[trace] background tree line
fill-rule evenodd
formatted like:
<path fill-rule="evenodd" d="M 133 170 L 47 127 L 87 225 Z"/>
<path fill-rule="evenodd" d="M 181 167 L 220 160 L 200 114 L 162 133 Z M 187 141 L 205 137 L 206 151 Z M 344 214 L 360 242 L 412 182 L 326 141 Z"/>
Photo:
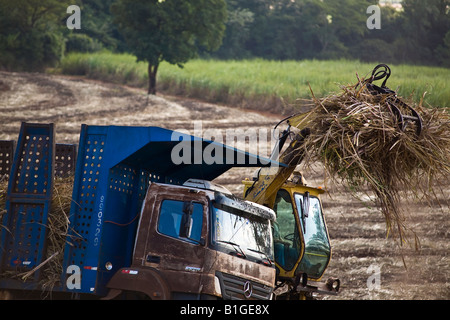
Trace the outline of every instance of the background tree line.
<path fill-rule="evenodd" d="M 184 22 L 184 28 L 190 23 L 196 26 L 187 28 L 193 33 L 188 35 L 180 29 L 176 32 L 165 30 L 163 36 L 172 40 L 163 42 L 169 49 L 189 51 L 188 58 L 192 58 L 197 53 L 202 57 L 225 59 L 261 58 L 280 60 L 319 59 L 358 59 L 362 61 L 378 61 L 397 63 L 450 66 L 450 0 L 402 0 L 402 10 L 381 6 L 381 29 L 368 30 L 366 23 L 369 16 L 366 12 L 368 6 L 377 3 L 373 0 L 240 0 L 191 1 L 195 6 L 186 5 L 180 12 L 181 0 L 142 0 L 138 1 L 114 0 L 72 0 L 68 1 L 52 0 L 0 0 L 0 69 L 19 70 L 39 70 L 49 66 L 55 66 L 64 54 L 71 51 L 91 52 L 106 49 L 116 52 L 130 52 L 140 57 L 135 51 L 138 42 L 158 41 L 148 35 L 158 26 L 140 13 L 153 11 L 158 5 L 180 3 L 161 13 L 166 19 L 157 21 L 167 24 L 173 14 L 173 25 Z M 70 14 L 66 13 L 66 8 L 73 3 L 81 7 L 81 30 L 69 30 L 66 26 L 66 21 Z M 147 28 L 127 27 L 126 16 L 136 17 L 136 21 Z M 174 46 L 179 37 L 189 46 Z M 132 34 L 137 30 L 143 34 L 140 40 Z M 203 18 L 210 13 L 215 17 L 213 21 Z M 218 32 L 208 34 L 211 28 Z M 142 8 L 137 7 L 132 3 L 138 3 Z M 182 18 L 185 12 L 189 19 Z M 145 60 L 146 56 L 141 54 L 141 59 Z M 196 17 L 204 20 L 197 22 Z"/>
<path fill-rule="evenodd" d="M 254 57 L 260 57 L 270 59 L 348 59 L 358 59 L 362 61 L 384 61 L 398 63 L 407 63 L 450 66 L 450 0 L 402 0 L 403 10 L 397 10 L 389 6 L 381 6 L 381 29 L 367 29 L 366 22 L 370 15 L 366 13 L 367 7 L 377 2 L 372 0 L 271 0 L 228 0 L 228 17 L 223 45 L 214 56 L 226 59 L 236 59 Z"/>

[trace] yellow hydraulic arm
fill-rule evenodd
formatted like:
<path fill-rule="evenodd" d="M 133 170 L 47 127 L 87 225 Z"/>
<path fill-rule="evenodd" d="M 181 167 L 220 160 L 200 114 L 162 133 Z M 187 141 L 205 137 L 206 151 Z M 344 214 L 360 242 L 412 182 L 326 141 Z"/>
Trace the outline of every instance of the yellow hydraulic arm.
<path fill-rule="evenodd" d="M 302 161 L 304 154 L 303 150 L 301 147 L 305 138 L 310 134 L 310 128 L 305 128 L 295 135 L 294 139 L 289 144 L 285 151 L 280 155 L 279 160 L 280 163 L 287 165 L 287 167 L 281 166 L 274 168 L 263 168 L 259 171 L 259 175 L 253 185 L 246 190 L 245 199 L 251 201 L 271 207 L 273 207 L 273 203 L 277 192 L 292 174 L 298 164 Z"/>

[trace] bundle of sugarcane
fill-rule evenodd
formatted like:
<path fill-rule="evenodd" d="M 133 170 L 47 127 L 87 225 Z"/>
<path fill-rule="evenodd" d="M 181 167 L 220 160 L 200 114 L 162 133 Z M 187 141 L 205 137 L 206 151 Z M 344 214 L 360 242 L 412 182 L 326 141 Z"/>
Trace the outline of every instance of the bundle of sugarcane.
<path fill-rule="evenodd" d="M 318 161 L 322 163 L 328 175 L 336 182 L 343 183 L 349 191 L 356 195 L 361 192 L 373 194 L 386 220 L 387 233 L 394 231 L 403 242 L 408 231 L 404 215 L 399 204 L 401 200 L 412 196 L 427 200 L 436 200 L 434 189 L 440 180 L 447 184 L 450 171 L 450 124 L 448 111 L 442 108 L 424 107 L 423 100 L 412 108 L 412 103 L 407 104 L 385 85 L 378 87 L 372 84 L 376 70 L 368 80 L 359 79 L 356 85 L 342 87 L 342 92 L 319 99 L 312 96 L 312 110 L 305 114 L 297 127 L 300 129 L 308 127 L 312 130 L 302 146 L 305 150 L 306 164 Z"/>
<path fill-rule="evenodd" d="M 3 216 L 6 212 L 5 206 L 6 204 L 6 198 L 7 190 L 8 180 L 6 175 L 2 175 L 4 176 L 0 176 L 0 225 L 3 217 Z M 1 232 L 1 227 L 0 230 Z"/>
<path fill-rule="evenodd" d="M 48 242 L 46 254 L 46 263 L 43 267 L 42 277 L 40 282 L 43 290 L 51 291 L 52 289 L 60 280 L 63 269 L 63 252 L 66 244 L 69 228 L 69 216 L 72 199 L 72 192 L 74 179 L 72 175 L 67 177 L 55 177 L 52 197 L 51 208 L 47 222 L 48 232 L 47 236 Z"/>

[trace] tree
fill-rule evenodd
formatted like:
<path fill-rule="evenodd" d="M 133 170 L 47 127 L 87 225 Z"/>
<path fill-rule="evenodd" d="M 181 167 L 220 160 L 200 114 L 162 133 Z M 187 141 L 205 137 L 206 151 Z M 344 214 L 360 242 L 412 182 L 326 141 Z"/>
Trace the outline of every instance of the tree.
<path fill-rule="evenodd" d="M 407 59 L 411 62 L 438 63 L 436 60 L 436 50 L 445 47 L 445 38 L 446 34 L 450 29 L 450 0 L 405 0 L 401 3 L 404 9 L 403 20 L 402 36 L 405 40 L 405 46 L 404 51 L 408 53 Z"/>
<path fill-rule="evenodd" d="M 81 10 L 82 12 L 82 29 L 72 34 L 73 38 L 68 40 L 74 40 L 75 44 L 81 44 L 81 50 L 84 46 L 84 51 L 94 51 L 98 48 L 105 48 L 109 50 L 123 52 L 126 48 L 123 38 L 118 34 L 117 27 L 113 22 L 113 18 L 110 11 L 110 8 L 114 0 L 82 0 Z M 86 50 L 86 47 L 93 47 L 94 50 Z M 93 42 L 90 45 L 89 42 Z M 85 42 L 83 46 L 83 41 Z"/>
<path fill-rule="evenodd" d="M 325 0 L 324 3 L 330 22 L 331 20 L 329 31 L 343 44 L 348 48 L 352 48 L 364 39 L 364 37 L 368 32 L 366 25 L 366 21 L 368 17 L 366 11 L 368 6 L 375 2 L 371 0 L 344 0 L 340 1 L 330 0 Z"/>
<path fill-rule="evenodd" d="M 240 5 L 239 0 L 227 0 L 227 14 L 226 29 L 222 45 L 213 56 L 228 59 L 236 59 L 250 57 L 250 52 L 246 50 L 244 46 L 250 35 L 250 27 L 254 20 L 254 13 L 247 8 L 242 8 Z"/>
<path fill-rule="evenodd" d="M 325 29 L 328 23 L 322 2 L 311 0 L 294 1 L 288 0 L 273 1 L 269 16 L 267 37 L 270 41 L 265 44 L 271 50 L 265 50 L 273 56 L 270 58 L 283 59 L 305 59 L 312 58 L 322 51 L 322 46 L 319 36 Z"/>
<path fill-rule="evenodd" d="M 402 55 L 401 50 L 395 50 L 399 44 L 398 39 L 401 39 L 401 16 L 402 12 L 390 6 L 383 6 L 381 9 L 381 16 L 382 21 L 380 29 L 376 29 L 368 30 L 365 36 L 357 45 L 353 47 L 353 57 L 357 58 L 365 62 L 382 62 L 387 63 L 402 62 Z"/>
<path fill-rule="evenodd" d="M 61 21 L 66 15 L 66 6 L 57 0 L 18 0 L 14 1 L 4 0 L 0 0 L 0 68 L 19 70 L 41 70 L 46 66 L 51 65 L 59 60 L 63 53 L 64 45 L 63 33 L 64 25 Z"/>
<path fill-rule="evenodd" d="M 227 36 L 239 37 L 244 44 L 239 47 L 254 56 L 270 59 L 295 59 L 310 58 L 323 48 L 317 36 L 318 32 L 324 32 L 327 23 L 326 16 L 322 2 L 317 0 L 233 0 L 229 0 L 230 8 L 236 8 L 241 12 L 247 12 L 252 14 L 253 18 L 251 22 L 247 23 L 246 28 L 248 32 L 243 31 L 246 36 L 245 41 L 243 41 L 242 32 L 229 33 L 227 28 Z M 232 40 L 228 39 L 224 46 L 229 44 Z"/>
<path fill-rule="evenodd" d="M 156 77 L 159 65 L 163 61 L 181 66 L 196 55 L 200 46 L 208 50 L 215 50 L 220 46 L 225 29 L 226 13 L 226 5 L 225 0 L 126 0 L 119 0 L 110 7 L 119 30 L 123 35 L 131 52 L 136 56 L 138 61 L 144 61 L 148 63 L 148 73 L 149 79 L 148 94 L 156 94 Z"/>
<path fill-rule="evenodd" d="M 443 44 L 439 46 L 436 50 L 437 57 L 439 62 L 444 66 L 450 68 L 450 31 L 448 32 L 447 32 L 443 40 Z"/>

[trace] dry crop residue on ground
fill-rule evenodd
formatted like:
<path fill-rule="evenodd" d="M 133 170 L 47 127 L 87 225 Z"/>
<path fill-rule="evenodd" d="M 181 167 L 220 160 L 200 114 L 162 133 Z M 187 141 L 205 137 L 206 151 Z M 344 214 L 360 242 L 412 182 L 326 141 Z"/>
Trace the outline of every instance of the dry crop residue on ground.
<path fill-rule="evenodd" d="M 341 294 L 337 297 L 325 297 L 329 299 L 450 299 L 450 276 L 449 185 L 440 193 L 441 207 L 437 204 L 430 207 L 425 203 L 403 203 L 408 214 L 408 223 L 416 232 L 421 242 L 421 250 L 417 251 L 406 243 L 401 249 L 393 239 L 386 239 L 384 219 L 376 207 L 363 206 L 360 201 L 353 198 L 339 186 L 327 186 L 329 193 L 322 198 L 333 250 L 332 259 L 324 277 L 337 277 L 341 279 Z M 0 72 L 0 140 L 17 140 L 21 122 L 56 123 L 56 143 L 77 143 L 81 124 L 96 125 L 158 126 L 176 130 L 186 130 L 194 134 L 194 123 L 200 124 L 204 131 L 209 129 L 225 137 L 226 130 L 237 129 L 270 130 L 282 117 L 179 98 L 160 95 L 147 97 L 143 90 L 78 78 L 29 73 L 14 73 Z M 238 194 L 242 192 L 240 181 L 245 177 L 251 177 L 253 169 L 234 169 L 216 180 Z M 317 166 L 316 171 L 307 173 L 310 185 L 323 185 L 324 179 L 321 168 Z M 264 143 L 257 151 L 266 157 L 270 152 L 270 143 Z M 241 143 L 237 147 L 249 150 L 249 145 Z"/>

